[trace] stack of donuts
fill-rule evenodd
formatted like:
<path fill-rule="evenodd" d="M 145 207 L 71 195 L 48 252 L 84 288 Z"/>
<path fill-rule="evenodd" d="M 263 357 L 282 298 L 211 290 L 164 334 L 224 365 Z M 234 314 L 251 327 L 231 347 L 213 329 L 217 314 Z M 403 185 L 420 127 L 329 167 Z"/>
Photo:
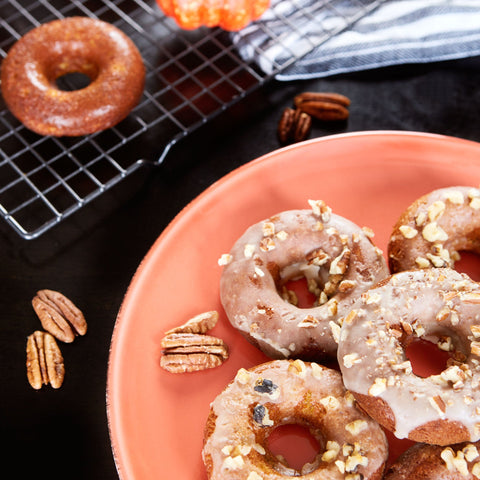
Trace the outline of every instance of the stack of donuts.
<path fill-rule="evenodd" d="M 460 186 L 435 190 L 413 202 L 397 220 L 388 243 L 388 263 L 372 241 L 373 233 L 332 212 L 323 201 L 309 201 L 310 209 L 285 211 L 249 227 L 222 259 L 221 300 L 229 321 L 247 339 L 272 360 L 247 370 L 241 368 L 233 380 L 212 403 L 205 431 L 203 457 L 209 479 L 274 480 L 297 476 L 308 479 L 480 479 L 480 284 L 453 269 L 461 251 L 480 252 L 480 189 Z M 268 450 L 267 439 L 277 426 L 294 423 L 307 427 L 322 447 L 315 460 L 297 471 Z M 424 377 L 417 375 L 405 350 L 416 340 L 432 342 L 449 357 L 441 372 Z M 295 293 L 288 288 L 289 282 L 303 277 L 316 300 L 313 305 L 300 309 Z M 391 464 L 387 464 L 389 449 L 386 433 L 415 443 Z"/>

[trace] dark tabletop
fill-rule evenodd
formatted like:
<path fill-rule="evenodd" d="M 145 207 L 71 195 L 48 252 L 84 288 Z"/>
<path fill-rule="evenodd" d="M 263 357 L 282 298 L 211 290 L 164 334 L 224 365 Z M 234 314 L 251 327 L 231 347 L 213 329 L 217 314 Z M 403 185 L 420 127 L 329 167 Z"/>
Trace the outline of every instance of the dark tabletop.
<path fill-rule="evenodd" d="M 0 229 L 1 315 L 0 347 L 1 415 L 2 448 L 0 478 L 35 478 L 39 475 L 51 479 L 118 479 L 110 446 L 105 397 L 110 339 L 119 307 L 134 272 L 151 245 L 180 210 L 206 188 L 231 170 L 279 147 L 276 133 L 277 123 L 284 108 L 291 105 L 294 94 L 307 90 L 340 92 L 351 98 L 350 117 L 347 122 L 333 125 L 314 125 L 310 138 L 345 132 L 372 130 L 405 130 L 435 133 L 480 141 L 480 58 L 433 64 L 404 66 L 311 81 L 286 83 L 272 82 L 177 144 L 169 153 L 164 163 L 126 180 L 112 192 L 94 201 L 91 208 L 70 217 L 37 240 L 22 240 L 5 225 Z M 62 350 L 67 370 L 65 381 L 59 391 L 47 386 L 36 392 L 28 384 L 25 365 L 26 337 L 40 327 L 30 304 L 32 296 L 41 288 L 59 289 L 82 309 L 89 325 L 88 334 Z"/>

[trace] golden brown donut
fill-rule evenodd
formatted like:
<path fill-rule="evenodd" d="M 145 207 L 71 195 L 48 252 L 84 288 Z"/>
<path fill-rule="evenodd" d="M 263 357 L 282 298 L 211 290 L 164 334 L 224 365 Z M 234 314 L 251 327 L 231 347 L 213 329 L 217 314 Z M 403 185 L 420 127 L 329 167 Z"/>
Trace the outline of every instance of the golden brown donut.
<path fill-rule="evenodd" d="M 330 208 L 322 201 L 310 201 L 312 208 L 308 210 L 294 210 L 282 212 L 252 226 L 238 239 L 227 256 L 220 283 L 221 300 L 230 322 L 253 344 L 271 358 L 299 358 L 315 360 L 336 356 L 337 338 L 340 327 L 337 320 L 347 313 L 356 298 L 368 288 L 390 274 L 381 251 L 370 241 L 371 234 L 347 219 L 332 213 Z M 287 281 L 306 276 L 311 289 L 318 298 L 317 305 L 310 308 L 299 308 L 284 298 L 282 289 Z"/>
<path fill-rule="evenodd" d="M 344 388 L 339 372 L 313 363 L 308 363 L 298 360 L 275 360 L 255 367 L 249 370 L 240 369 L 235 378 L 212 403 L 205 430 L 203 457 L 209 480 L 279 480 L 301 475 L 304 480 L 336 479 L 365 480 L 381 479 L 388 454 L 386 437 L 381 427 L 358 408 L 352 395 Z M 301 473 L 295 470 L 268 450 L 267 439 L 276 427 L 286 424 L 298 424 L 308 428 L 321 447 L 314 461 L 303 466 Z"/>
<path fill-rule="evenodd" d="M 480 440 L 480 284 L 448 267 L 398 272 L 363 294 L 343 323 L 338 350 L 338 360 L 345 385 L 355 396 L 362 408 L 397 437 L 432 444 L 443 445 Z M 406 354 L 406 347 L 417 338 L 432 342 L 451 356 L 442 372 L 425 378 L 416 375 Z"/>
<path fill-rule="evenodd" d="M 384 480 L 478 480 L 480 477 L 480 457 L 479 452 L 480 446 L 480 442 L 474 443 L 464 443 L 447 446 L 440 446 L 417 443 L 404 452 L 387 471 Z"/>
<path fill-rule="evenodd" d="M 466 186 L 455 186 L 435 190 L 421 197 L 412 203 L 402 214 L 395 225 L 388 246 L 388 257 L 391 273 L 418 268 L 445 267 L 453 267 L 461 250 L 480 253 L 480 189 Z"/>
<path fill-rule="evenodd" d="M 31 130 L 42 135 L 65 136 L 79 136 L 110 128 L 125 118 L 140 99 L 144 86 L 145 70 L 140 53 L 132 41 L 116 27 L 105 22 L 85 17 L 72 17 L 50 22 L 33 29 L 12 46 L 1 66 L 1 86 L 4 99 L 12 114 Z M 72 91 L 63 91 L 56 86 L 56 79 L 68 73 L 81 73 L 90 78 L 91 83 L 84 88 Z"/>

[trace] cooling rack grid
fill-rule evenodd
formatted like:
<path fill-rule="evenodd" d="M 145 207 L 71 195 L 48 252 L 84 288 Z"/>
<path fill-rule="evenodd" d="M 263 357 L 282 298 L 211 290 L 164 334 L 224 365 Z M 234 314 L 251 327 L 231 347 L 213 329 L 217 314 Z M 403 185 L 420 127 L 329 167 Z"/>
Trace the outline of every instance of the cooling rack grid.
<path fill-rule="evenodd" d="M 101 19 L 118 27 L 132 39 L 140 50 L 147 70 L 144 94 L 138 106 L 118 125 L 105 131 L 82 137 L 42 137 L 28 130 L 11 115 L 0 95 L 0 215 L 24 239 L 36 238 L 99 196 L 146 163 L 161 163 L 172 146 L 181 139 L 259 87 L 335 34 L 348 28 L 385 0 L 350 0 L 346 10 L 344 0 L 317 0 L 314 8 L 303 11 L 301 5 L 294 9 L 294 20 L 272 9 L 276 21 L 285 24 L 284 33 L 295 28 L 300 36 L 302 21 L 311 21 L 317 9 L 329 9 L 343 21 L 333 29 L 327 29 L 313 40 L 305 37 L 302 52 L 290 51 L 282 36 L 265 29 L 270 42 L 286 50 L 282 61 L 271 63 L 271 71 L 265 73 L 254 63 L 243 59 L 239 54 L 230 34 L 218 28 L 187 31 L 179 29 L 173 20 L 165 17 L 153 0 L 0 0 L 0 62 L 14 42 L 34 27 L 55 19 L 78 15 Z M 73 75 L 61 80 L 61 89 L 81 88 Z M 155 152 L 155 158 L 142 158 L 141 151 Z M 256 46 L 256 54 L 260 59 L 263 55 L 262 46 Z"/>

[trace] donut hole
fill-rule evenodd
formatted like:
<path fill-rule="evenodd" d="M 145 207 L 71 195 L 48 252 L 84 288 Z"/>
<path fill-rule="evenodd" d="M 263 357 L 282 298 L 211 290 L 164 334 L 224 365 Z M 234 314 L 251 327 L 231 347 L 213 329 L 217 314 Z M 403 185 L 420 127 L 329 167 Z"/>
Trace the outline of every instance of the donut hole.
<path fill-rule="evenodd" d="M 68 53 L 64 52 L 52 58 L 45 71 L 47 77 L 55 87 L 62 91 L 74 91 L 83 89 L 89 86 L 92 82 L 96 80 L 99 74 L 100 66 L 96 61 L 90 58 L 79 55 L 72 56 Z"/>
<path fill-rule="evenodd" d="M 279 459 L 280 464 L 299 472 L 306 474 L 314 470 L 317 466 L 316 460 L 319 454 L 324 447 L 318 438 L 312 434 L 309 428 L 299 424 L 285 424 L 277 427 L 271 432 L 266 441 L 266 446 L 273 455 Z"/>
<path fill-rule="evenodd" d="M 71 91 L 80 90 L 87 87 L 91 84 L 92 80 L 87 74 L 80 72 L 71 72 L 62 75 L 56 78 L 55 83 L 58 89 L 64 91 Z"/>
<path fill-rule="evenodd" d="M 433 375 L 439 375 L 447 368 L 451 355 L 450 353 L 440 349 L 437 344 L 422 338 L 418 338 L 411 340 L 405 348 L 405 354 L 411 364 L 413 373 L 422 378 L 426 378 Z"/>
<path fill-rule="evenodd" d="M 299 308 L 310 308 L 314 307 L 317 300 L 317 298 L 314 294 L 309 291 L 308 286 L 308 282 L 306 278 L 302 277 L 294 280 L 290 280 L 283 285 L 281 293 L 283 297 L 287 296 L 289 300 L 293 303 Z"/>
<path fill-rule="evenodd" d="M 480 280 L 480 254 L 476 252 L 470 251 L 459 251 L 460 259 L 455 262 L 454 268 L 457 272 L 466 274 L 473 280 L 479 282 Z"/>
<path fill-rule="evenodd" d="M 332 294 L 325 291 L 325 287 L 328 280 L 328 270 L 323 268 L 302 263 L 290 265 L 282 269 L 276 283 L 277 291 L 282 298 L 297 307 L 306 309 L 315 307 L 322 303 L 325 303 Z"/>

